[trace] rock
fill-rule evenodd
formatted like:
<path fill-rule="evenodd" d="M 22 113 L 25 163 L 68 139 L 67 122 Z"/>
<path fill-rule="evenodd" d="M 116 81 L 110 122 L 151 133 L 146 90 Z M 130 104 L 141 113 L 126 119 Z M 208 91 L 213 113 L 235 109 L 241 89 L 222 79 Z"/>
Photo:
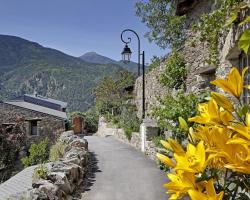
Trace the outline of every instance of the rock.
<path fill-rule="evenodd" d="M 86 158 L 87 154 L 87 152 L 86 152 L 84 148 L 84 150 L 80 148 L 76 147 L 71 148 L 70 150 L 65 153 L 64 158 L 65 159 L 69 159 L 77 157 L 82 160 L 83 160 Z"/>
<path fill-rule="evenodd" d="M 72 186 L 71 186 L 70 182 L 69 182 L 65 172 L 52 172 L 49 176 L 48 178 L 53 182 L 55 186 L 56 186 L 61 190 L 62 190 L 67 194 L 69 194 L 73 192 Z"/>
<path fill-rule="evenodd" d="M 59 190 L 58 186 L 54 185 L 50 180 L 46 180 L 40 179 L 39 180 L 35 180 L 32 184 L 32 188 L 33 186 L 34 190 L 32 190 L 30 196 L 34 199 L 40 200 L 45 199 L 43 200 L 48 199 L 54 200 L 58 199 L 58 190 Z"/>
<path fill-rule="evenodd" d="M 60 137 L 59 140 L 59 141 L 63 143 L 68 144 L 74 140 L 74 139 L 78 139 L 79 137 L 73 134 L 75 133 L 72 131 L 65 131 L 67 132 L 63 132 Z"/>
<path fill-rule="evenodd" d="M 69 143 L 69 147 L 77 147 L 81 148 L 88 149 L 88 143 L 86 139 L 76 138 L 78 139 L 76 139 Z"/>
<path fill-rule="evenodd" d="M 9 199 L 21 200 L 25 199 L 30 200 L 69 200 L 73 199 L 70 195 L 72 194 L 75 188 L 83 182 L 83 178 L 87 171 L 88 157 L 88 144 L 86 140 L 74 135 L 73 131 L 68 131 L 61 134 L 59 141 L 67 145 L 63 158 L 59 161 L 46 163 L 46 167 L 49 171 L 48 176 L 44 179 L 32 179 L 32 189 L 24 192 L 20 194 L 17 194 Z"/>
<path fill-rule="evenodd" d="M 53 166 L 52 167 L 51 172 L 63 172 L 65 173 L 67 177 L 71 184 L 72 183 L 76 183 L 78 180 L 78 179 L 82 178 L 82 174 L 81 167 L 77 165 L 72 163 L 62 162 L 58 162 Z"/>

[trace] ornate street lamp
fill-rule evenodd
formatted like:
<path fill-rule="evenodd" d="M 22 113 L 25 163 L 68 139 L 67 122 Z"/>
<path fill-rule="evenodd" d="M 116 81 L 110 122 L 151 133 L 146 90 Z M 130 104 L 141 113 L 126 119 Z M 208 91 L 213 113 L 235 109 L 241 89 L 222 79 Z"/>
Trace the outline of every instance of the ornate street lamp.
<path fill-rule="evenodd" d="M 123 62 L 127 63 L 130 62 L 132 52 L 128 46 L 129 43 L 131 43 L 131 39 L 129 36 L 126 41 L 123 38 L 123 34 L 126 32 L 131 32 L 135 34 L 138 40 L 138 76 L 140 76 L 140 72 L 141 60 L 142 58 L 142 119 L 146 118 L 145 117 L 145 52 L 140 50 L 140 39 L 138 35 L 134 30 L 130 29 L 126 29 L 122 31 L 121 35 L 121 39 L 124 44 L 125 42 L 125 46 L 121 54 L 122 54 L 122 56 Z"/>
<path fill-rule="evenodd" d="M 130 61 L 131 55 L 132 53 L 130 49 L 126 43 L 125 46 L 121 54 L 122 54 L 122 59 L 124 63 L 129 63 Z"/>

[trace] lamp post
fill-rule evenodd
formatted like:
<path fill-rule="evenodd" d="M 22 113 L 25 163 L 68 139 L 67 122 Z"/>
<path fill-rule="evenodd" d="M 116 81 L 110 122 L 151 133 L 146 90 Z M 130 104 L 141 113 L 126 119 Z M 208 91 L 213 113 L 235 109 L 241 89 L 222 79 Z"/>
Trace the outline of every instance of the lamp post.
<path fill-rule="evenodd" d="M 126 32 L 131 32 L 137 37 L 138 41 L 138 76 L 140 76 L 141 60 L 142 58 L 142 119 L 146 118 L 145 117 L 145 52 L 140 50 L 140 39 L 138 35 L 134 30 L 130 29 L 126 29 L 122 31 L 121 35 L 121 39 L 125 46 L 121 54 L 122 54 L 122 56 L 123 62 L 127 63 L 130 62 L 132 52 L 128 46 L 129 43 L 131 43 L 131 39 L 129 36 L 126 41 L 123 38 L 123 34 Z"/>

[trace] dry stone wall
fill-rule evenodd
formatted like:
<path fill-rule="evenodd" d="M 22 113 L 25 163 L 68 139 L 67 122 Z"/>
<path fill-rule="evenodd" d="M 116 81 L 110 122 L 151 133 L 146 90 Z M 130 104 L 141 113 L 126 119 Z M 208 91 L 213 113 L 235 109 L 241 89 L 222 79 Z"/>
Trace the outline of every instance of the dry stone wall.
<path fill-rule="evenodd" d="M 132 135 L 131 140 L 128 140 L 123 129 L 117 128 L 111 123 L 106 122 L 104 118 L 100 118 L 99 123 L 98 130 L 97 134 L 102 137 L 110 136 L 114 136 L 117 139 L 123 142 L 132 146 L 136 149 L 140 151 L 141 151 L 141 137 L 139 132 L 133 132 Z M 145 144 L 145 152 L 144 152 L 149 158 L 153 160 L 157 160 L 156 158 L 156 154 L 158 151 L 158 146 L 157 148 L 153 141 L 149 140 L 147 140 Z"/>
<path fill-rule="evenodd" d="M 9 196 L 9 199 L 17 200 L 21 199 L 34 200 L 48 199 L 55 200 L 65 200 L 72 199 L 72 194 L 78 186 L 82 183 L 87 172 L 87 167 L 89 158 L 88 149 L 88 144 L 86 140 L 74 135 L 73 131 L 63 132 L 59 139 L 60 142 L 67 145 L 65 153 L 63 158 L 58 161 L 45 164 L 49 171 L 46 178 L 33 178 L 32 185 L 33 189 Z"/>
<path fill-rule="evenodd" d="M 165 67 L 165 63 L 162 63 L 160 66 L 147 73 L 145 76 L 145 97 L 146 115 L 150 115 L 150 110 L 155 106 L 159 105 L 159 98 L 160 98 L 164 97 L 167 93 L 167 89 L 161 85 L 161 84 L 158 79 L 159 79 L 160 74 L 164 73 Z M 142 76 L 138 77 L 135 84 L 134 95 L 134 102 L 137 108 L 137 115 L 140 119 L 142 115 Z"/>
<path fill-rule="evenodd" d="M 205 13 L 211 12 L 213 5 L 212 0 L 202 1 L 196 6 L 195 6 L 193 10 L 186 15 L 186 22 L 187 32 L 186 30 L 187 39 L 185 43 L 183 48 L 179 52 L 183 57 L 186 63 L 187 77 L 186 84 L 187 92 L 192 92 L 197 93 L 203 90 L 209 90 L 211 89 L 209 84 L 211 75 L 202 75 L 198 73 L 200 69 L 205 68 L 203 67 L 208 67 L 205 62 L 208 55 L 208 47 L 205 43 L 201 43 L 199 40 L 200 34 L 193 31 L 192 28 L 193 25 L 198 22 L 202 14 Z"/>

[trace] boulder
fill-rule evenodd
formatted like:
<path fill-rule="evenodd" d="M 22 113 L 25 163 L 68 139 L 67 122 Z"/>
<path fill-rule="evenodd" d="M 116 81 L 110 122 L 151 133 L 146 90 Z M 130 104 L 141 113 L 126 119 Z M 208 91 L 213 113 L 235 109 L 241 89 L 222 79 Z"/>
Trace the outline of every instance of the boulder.
<path fill-rule="evenodd" d="M 86 149 L 88 149 L 88 143 L 86 139 L 76 138 L 78 139 L 76 139 L 69 143 L 69 147 L 76 147 Z"/>
<path fill-rule="evenodd" d="M 51 173 L 56 172 L 64 172 L 66 175 L 70 183 L 74 183 L 78 182 L 78 179 L 82 178 L 82 174 L 81 167 L 75 164 L 66 162 L 58 162 L 53 165 L 51 169 Z"/>
<path fill-rule="evenodd" d="M 69 181 L 68 180 L 68 179 L 65 172 L 53 172 L 49 175 L 48 179 L 50 179 L 53 183 L 54 185 L 58 187 L 58 189 L 63 191 L 67 194 L 69 194 L 73 192 L 72 187 Z"/>

